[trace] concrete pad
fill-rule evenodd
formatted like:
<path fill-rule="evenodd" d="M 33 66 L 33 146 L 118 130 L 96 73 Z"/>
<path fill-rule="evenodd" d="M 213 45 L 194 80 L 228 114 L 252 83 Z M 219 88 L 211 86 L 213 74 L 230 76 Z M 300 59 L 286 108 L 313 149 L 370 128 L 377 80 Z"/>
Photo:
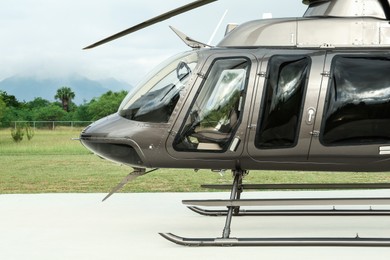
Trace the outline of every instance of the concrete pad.
<path fill-rule="evenodd" d="M 230 193 L 136 193 L 132 194 L 116 194 L 102 204 L 101 200 L 106 194 L 68 194 L 0 195 L 0 260 L 35 259 L 39 260 L 50 259 L 95 259 L 228 259 L 343 259 L 390 259 L 390 248 L 358 247 L 242 247 L 207 248 L 183 247 L 172 243 L 159 236 L 157 232 L 171 232 L 179 236 L 194 237 L 221 237 L 225 217 L 206 217 L 195 214 L 181 204 L 181 199 L 227 199 Z M 390 237 L 390 216 L 336 217 L 241 217 L 233 218 L 232 229 L 232 237 L 265 237 L 296 236 L 307 237 L 312 236 L 355 237 L 357 233 L 362 237 Z M 390 196 L 390 190 L 375 191 L 371 191 L 271 192 L 252 192 L 244 193 L 244 198 L 319 197 Z"/>

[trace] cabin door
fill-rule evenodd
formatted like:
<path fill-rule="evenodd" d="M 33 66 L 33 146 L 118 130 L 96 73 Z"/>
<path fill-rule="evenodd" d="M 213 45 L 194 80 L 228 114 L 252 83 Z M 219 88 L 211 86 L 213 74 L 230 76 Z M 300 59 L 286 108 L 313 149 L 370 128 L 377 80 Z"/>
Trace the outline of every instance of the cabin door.
<path fill-rule="evenodd" d="M 248 119 L 250 102 L 245 102 L 251 94 L 255 82 L 258 63 L 256 57 L 247 52 L 222 51 L 211 55 L 197 74 L 198 76 L 187 98 L 180 115 L 173 127 L 167 142 L 167 150 L 172 157 L 176 158 L 193 160 L 195 157 L 200 163 L 205 162 L 206 167 L 219 167 L 209 163 L 208 160 L 214 161 L 218 160 L 225 161 L 226 168 L 232 168 L 236 159 L 242 154 L 244 145 L 242 141 L 246 131 L 246 124 L 241 124 Z M 205 167 L 200 164 L 199 167 Z"/>
<path fill-rule="evenodd" d="M 308 156 L 316 114 L 319 93 L 324 62 L 324 51 L 318 52 L 299 50 L 288 50 L 282 51 L 267 52 L 261 63 L 259 86 L 254 97 L 253 114 L 249 128 L 248 153 L 256 163 L 256 168 L 273 169 L 294 169 L 294 165 L 303 164 L 308 161 Z"/>
<path fill-rule="evenodd" d="M 317 163 L 334 164 L 334 170 L 384 170 L 382 168 L 390 157 L 390 57 L 379 53 L 340 53 L 332 52 L 327 55 L 320 97 L 310 153 L 310 161 Z"/>

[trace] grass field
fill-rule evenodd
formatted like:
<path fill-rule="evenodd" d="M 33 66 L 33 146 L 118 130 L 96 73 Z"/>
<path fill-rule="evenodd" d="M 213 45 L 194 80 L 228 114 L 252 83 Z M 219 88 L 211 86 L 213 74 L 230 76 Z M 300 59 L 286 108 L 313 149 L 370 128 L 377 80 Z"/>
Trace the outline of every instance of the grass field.
<path fill-rule="evenodd" d="M 11 137 L 11 129 L 0 130 L 0 193 L 33 193 L 108 192 L 115 186 L 131 171 L 130 167 L 118 165 L 101 159 L 87 151 L 79 142 L 71 139 L 78 137 L 81 129 L 59 128 L 55 130 L 37 130 L 32 140 L 28 142 L 27 138 L 19 143 L 14 143 Z M 199 185 L 206 183 L 231 183 L 231 175 L 229 171 L 222 175 L 206 170 L 195 172 L 191 170 L 175 169 L 161 169 L 147 175 L 140 177 L 123 188 L 122 192 L 185 192 L 204 191 Z M 295 183 L 354 182 L 390 182 L 390 173 L 335 173 L 313 172 L 284 172 L 252 171 L 244 180 L 249 183 Z"/>

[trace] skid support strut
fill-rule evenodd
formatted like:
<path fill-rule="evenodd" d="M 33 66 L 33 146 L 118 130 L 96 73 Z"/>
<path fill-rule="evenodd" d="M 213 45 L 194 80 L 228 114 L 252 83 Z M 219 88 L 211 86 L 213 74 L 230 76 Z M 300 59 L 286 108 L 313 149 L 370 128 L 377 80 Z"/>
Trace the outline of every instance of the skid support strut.
<path fill-rule="evenodd" d="M 241 196 L 242 190 L 243 192 L 242 186 L 242 182 L 244 175 L 245 171 L 239 170 L 235 170 L 234 172 L 233 170 L 234 179 L 230 197 L 231 200 L 239 200 Z M 228 209 L 226 219 L 225 226 L 223 230 L 222 238 L 226 239 L 230 237 L 231 229 L 231 225 L 233 214 L 237 215 L 240 211 L 240 207 L 238 206 L 228 206 Z"/>

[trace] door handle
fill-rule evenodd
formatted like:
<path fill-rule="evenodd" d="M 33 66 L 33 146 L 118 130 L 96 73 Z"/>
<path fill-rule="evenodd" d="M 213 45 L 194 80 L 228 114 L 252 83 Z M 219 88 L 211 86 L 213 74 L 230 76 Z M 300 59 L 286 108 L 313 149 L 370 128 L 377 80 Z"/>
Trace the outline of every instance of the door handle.
<path fill-rule="evenodd" d="M 316 111 L 314 107 L 313 109 L 312 107 L 308 109 L 307 112 L 306 122 L 308 125 L 312 125 L 314 123 Z"/>

